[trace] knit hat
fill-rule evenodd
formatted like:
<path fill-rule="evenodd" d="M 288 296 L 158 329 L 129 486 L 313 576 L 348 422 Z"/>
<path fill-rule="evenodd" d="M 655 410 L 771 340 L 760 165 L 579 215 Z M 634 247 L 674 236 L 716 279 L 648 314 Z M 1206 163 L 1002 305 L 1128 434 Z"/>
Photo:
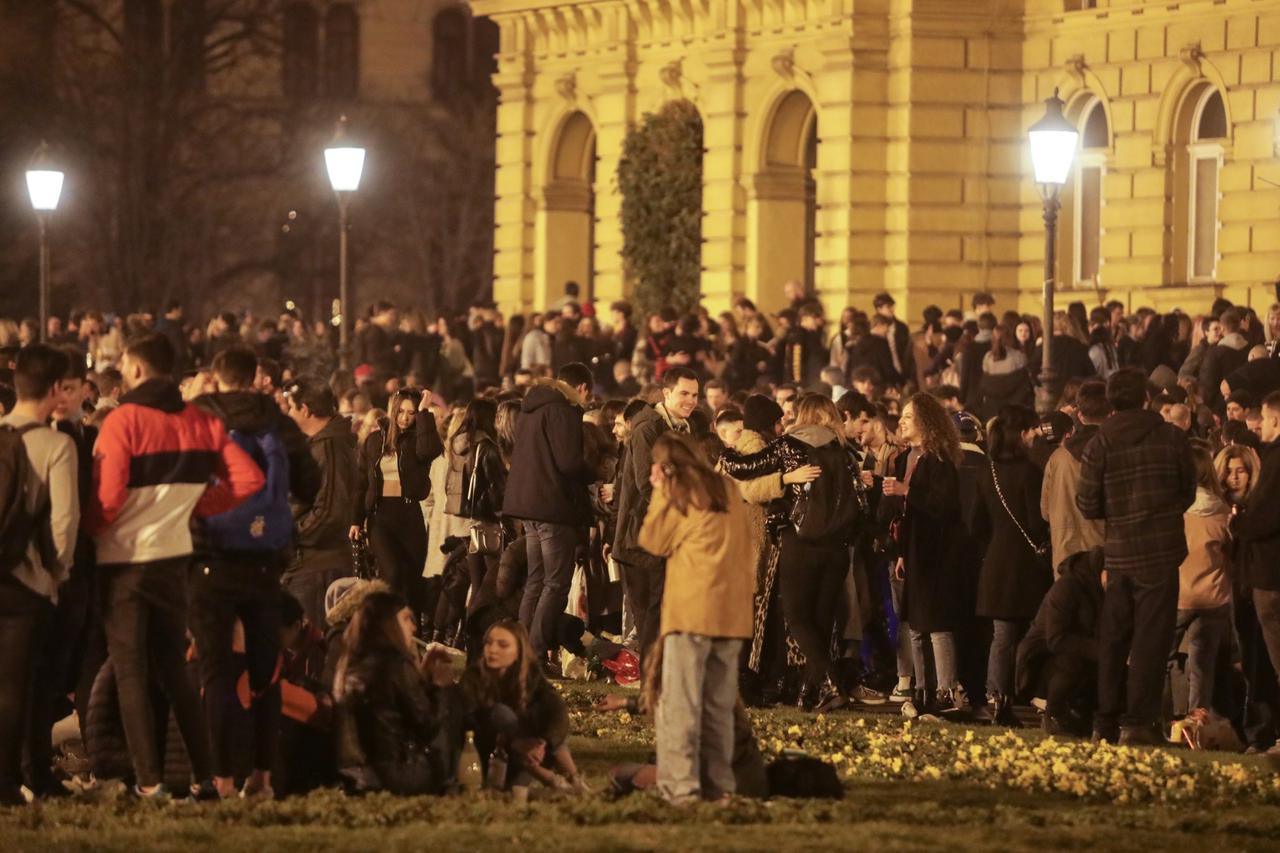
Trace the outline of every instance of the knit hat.
<path fill-rule="evenodd" d="M 744 428 L 761 434 L 765 436 L 773 436 L 776 424 L 783 418 L 783 412 L 781 408 L 775 401 L 761 394 L 752 394 L 746 401 L 743 408 L 743 418 Z"/>

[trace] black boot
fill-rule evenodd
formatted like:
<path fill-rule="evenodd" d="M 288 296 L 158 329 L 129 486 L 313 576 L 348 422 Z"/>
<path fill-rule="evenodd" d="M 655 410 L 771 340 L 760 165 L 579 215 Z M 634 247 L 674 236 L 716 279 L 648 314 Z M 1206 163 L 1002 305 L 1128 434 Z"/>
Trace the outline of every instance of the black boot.
<path fill-rule="evenodd" d="M 796 703 L 796 707 L 801 710 L 807 712 L 813 711 L 819 702 L 819 689 L 806 683 L 801 688 Z"/>
<path fill-rule="evenodd" d="M 1014 711 L 1012 702 L 1008 696 L 998 695 L 994 701 L 994 711 L 992 721 L 993 725 L 1016 729 L 1024 727 Z"/>
<path fill-rule="evenodd" d="M 820 690 L 815 710 L 820 713 L 828 713 L 844 707 L 848 704 L 848 700 L 843 691 L 838 688 L 830 676 Z"/>

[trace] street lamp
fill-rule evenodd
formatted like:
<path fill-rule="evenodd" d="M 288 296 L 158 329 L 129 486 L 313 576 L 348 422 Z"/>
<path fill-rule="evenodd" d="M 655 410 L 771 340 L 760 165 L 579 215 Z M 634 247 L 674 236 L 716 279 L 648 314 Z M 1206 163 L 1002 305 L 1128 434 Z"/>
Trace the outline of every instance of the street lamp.
<path fill-rule="evenodd" d="M 339 263 L 340 267 L 339 298 L 340 302 L 339 331 L 339 361 L 342 368 L 349 368 L 350 352 L 348 335 L 351 325 L 351 310 L 349 289 L 348 234 L 348 206 L 350 195 L 358 189 L 365 159 L 365 149 L 354 144 L 347 136 L 347 118 L 343 115 L 339 120 L 333 140 L 325 151 L 325 162 L 331 186 L 338 199 L 340 227 Z"/>
<path fill-rule="evenodd" d="M 1062 114 L 1063 103 L 1055 87 L 1053 95 L 1045 101 L 1046 114 L 1028 130 L 1029 139 L 1036 183 L 1043 201 L 1043 217 L 1045 225 L 1045 268 L 1043 290 L 1044 324 L 1040 374 L 1036 400 L 1037 409 L 1041 415 L 1048 415 L 1056 406 L 1052 386 L 1056 378 L 1051 361 L 1055 287 L 1056 245 L 1056 227 L 1060 205 L 1059 194 L 1068 177 L 1078 140 L 1078 131 Z"/>
<path fill-rule="evenodd" d="M 48 152 L 48 146 L 42 142 L 32 159 L 26 172 L 26 180 L 31 203 L 36 213 L 39 227 L 39 341 L 46 342 L 48 334 L 48 309 L 50 256 L 48 244 L 48 220 L 57 207 L 64 180 L 64 172 L 52 164 Z"/>

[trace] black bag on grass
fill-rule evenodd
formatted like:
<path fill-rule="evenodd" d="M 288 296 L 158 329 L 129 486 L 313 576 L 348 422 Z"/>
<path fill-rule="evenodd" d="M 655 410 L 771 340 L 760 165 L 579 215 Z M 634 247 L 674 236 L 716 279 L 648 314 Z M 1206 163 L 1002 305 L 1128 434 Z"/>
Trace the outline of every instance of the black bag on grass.
<path fill-rule="evenodd" d="M 834 766 L 805 753 L 787 751 L 767 766 L 767 773 L 769 797 L 778 797 L 808 799 L 843 799 L 844 790 Z"/>

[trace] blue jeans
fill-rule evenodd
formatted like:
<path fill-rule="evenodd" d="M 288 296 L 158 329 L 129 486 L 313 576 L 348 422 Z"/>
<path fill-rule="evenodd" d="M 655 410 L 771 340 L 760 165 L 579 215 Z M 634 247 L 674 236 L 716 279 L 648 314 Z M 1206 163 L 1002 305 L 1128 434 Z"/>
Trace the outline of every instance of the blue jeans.
<path fill-rule="evenodd" d="M 541 660 L 548 650 L 555 647 L 557 634 L 556 625 L 567 604 L 579 534 L 578 527 L 546 522 L 526 521 L 524 525 L 528 562 L 528 573 L 519 613 L 520 621 L 530 633 L 530 643 L 533 653 Z"/>
<path fill-rule="evenodd" d="M 993 622 L 993 636 L 989 651 L 986 688 L 989 698 L 1002 697 L 1011 698 L 1015 688 L 1015 668 L 1017 647 L 1028 626 L 1025 622 L 996 619 Z"/>
<path fill-rule="evenodd" d="M 734 709 L 738 694 L 738 669 L 742 640 L 673 632 L 663 638 L 662 690 L 655 716 L 658 790 L 665 800 L 678 803 L 691 802 L 700 798 L 715 799 L 735 793 L 736 785 L 733 769 L 734 733 Z"/>
<path fill-rule="evenodd" d="M 1212 708 L 1217 661 L 1224 643 L 1228 640 L 1231 629 L 1231 605 L 1227 604 L 1217 608 L 1202 610 L 1178 610 L 1173 645 L 1175 654 L 1185 635 L 1188 642 L 1186 669 L 1189 687 L 1187 711 L 1199 708 Z"/>

